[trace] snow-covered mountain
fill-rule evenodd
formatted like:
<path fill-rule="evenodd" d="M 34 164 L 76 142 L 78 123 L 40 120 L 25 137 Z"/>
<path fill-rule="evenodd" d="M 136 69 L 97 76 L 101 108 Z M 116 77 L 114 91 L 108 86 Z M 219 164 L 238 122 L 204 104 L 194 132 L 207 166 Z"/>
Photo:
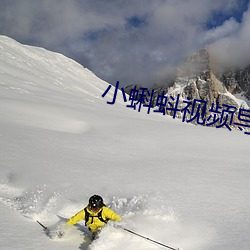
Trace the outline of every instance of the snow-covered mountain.
<path fill-rule="evenodd" d="M 86 229 L 83 222 L 67 231 L 62 239 L 49 239 L 35 220 L 41 221 L 52 229 L 59 220 L 58 215 L 67 218 L 79 211 L 87 204 L 89 196 L 96 193 L 102 195 L 106 204 L 122 216 L 123 226 L 145 236 L 175 248 L 181 247 L 185 250 L 207 250 L 218 249 L 222 250 L 249 249 L 250 185 L 249 158 L 248 154 L 249 138 L 244 132 L 194 126 L 152 111 L 148 115 L 146 108 L 139 112 L 126 106 L 122 92 L 118 90 L 115 105 L 106 104 L 114 99 L 115 87 L 111 88 L 103 99 L 102 95 L 110 86 L 91 72 L 65 56 L 39 48 L 22 45 L 8 37 L 0 36 L 0 45 L 0 204 L 1 220 L 0 249 L 80 249 L 84 250 L 141 249 L 147 250 L 162 249 L 160 246 L 110 225 L 105 228 L 95 242 L 91 243 L 84 233 Z"/>
<path fill-rule="evenodd" d="M 182 100 L 186 100 L 189 99 L 193 104 L 195 100 L 202 101 L 202 105 L 206 103 L 204 119 L 205 120 L 204 125 L 210 122 L 209 118 L 211 114 L 210 110 L 216 110 L 215 106 L 217 105 L 223 110 L 232 110 L 232 112 L 230 115 L 232 119 L 232 125 L 230 125 L 230 118 L 227 123 L 230 128 L 238 128 L 240 124 L 244 123 L 238 119 L 240 109 L 249 110 L 249 107 L 245 101 L 236 97 L 231 93 L 228 90 L 224 82 L 220 81 L 215 72 L 214 74 L 213 67 L 208 50 L 204 49 L 186 59 L 186 61 L 178 68 L 178 72 L 177 77 L 172 87 L 169 89 L 167 94 L 171 95 L 176 96 L 176 94 L 180 94 Z M 219 121 L 211 125 L 213 126 L 219 126 Z M 179 117 L 183 119 L 183 113 L 179 112 L 180 113 Z M 186 119 L 191 119 L 191 112 Z M 195 108 L 196 112 L 200 104 L 200 102 Z M 235 122 L 238 125 L 234 125 Z M 248 130 L 248 127 L 245 128 Z"/>
<path fill-rule="evenodd" d="M 232 95 L 233 94 L 241 94 L 242 98 L 246 97 L 249 90 L 249 71 L 248 67 L 244 69 L 240 70 L 223 71 L 219 70 L 217 66 L 213 61 L 214 60 L 207 49 L 202 49 L 193 55 L 187 58 L 185 62 L 177 68 L 177 77 L 175 81 L 174 85 L 180 85 L 184 87 L 184 91 L 187 97 L 194 98 L 199 98 L 207 101 L 209 106 L 213 103 L 219 102 L 221 104 L 234 105 L 238 108 L 243 105 L 244 108 L 249 108 L 247 104 L 250 102 L 247 98 L 245 101 Z M 193 87 L 195 89 L 196 95 L 189 90 Z M 198 86 L 193 86 L 195 84 Z"/>
<path fill-rule="evenodd" d="M 203 49 L 188 58 L 177 68 L 176 78 L 171 85 L 155 85 L 151 91 L 154 91 L 152 104 L 162 110 L 164 102 L 162 96 L 164 92 L 164 98 L 170 100 L 173 106 L 177 106 L 179 111 L 175 112 L 170 108 L 166 110 L 167 114 L 195 124 L 200 124 L 207 126 L 220 127 L 222 122 L 227 119 L 225 123 L 228 129 L 243 129 L 249 132 L 249 122 L 245 122 L 245 115 L 249 115 L 250 110 L 249 105 L 250 101 L 246 98 L 249 96 L 249 68 L 231 71 L 221 71 L 216 68 L 211 55 L 207 49 Z M 125 88 L 126 93 L 131 94 L 135 85 L 130 85 Z M 136 88 L 142 90 L 143 85 Z M 225 117 L 227 112 L 228 118 Z M 147 99 L 150 99 L 149 94 Z"/>

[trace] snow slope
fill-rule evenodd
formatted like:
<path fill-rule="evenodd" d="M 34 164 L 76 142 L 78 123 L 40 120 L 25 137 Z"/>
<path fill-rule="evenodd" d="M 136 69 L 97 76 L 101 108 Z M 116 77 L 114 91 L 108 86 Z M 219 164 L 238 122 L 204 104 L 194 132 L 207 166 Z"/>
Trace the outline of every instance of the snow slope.
<path fill-rule="evenodd" d="M 114 87 L 103 99 L 101 96 L 109 85 L 75 62 L 61 55 L 39 48 L 22 45 L 7 37 L 0 36 L 0 196 L 1 225 L 0 249 L 79 249 L 102 250 L 106 249 L 137 250 L 163 249 L 157 245 L 109 225 L 102 232 L 99 239 L 91 244 L 85 235 L 83 223 L 67 230 L 64 239 L 51 239 L 45 235 L 37 220 L 52 228 L 61 223 L 57 215 L 67 218 L 79 211 L 87 204 L 89 196 L 96 193 L 102 195 L 107 205 L 113 209 L 123 217 L 123 226 L 138 233 L 173 247 L 180 247 L 186 250 L 210 250 L 214 249 L 227 250 L 248 250 L 250 246 L 250 201 L 249 136 L 241 132 L 195 126 L 155 113 L 138 112 L 126 107 L 120 91 L 114 105 L 109 105 L 105 102 L 113 100 Z"/>

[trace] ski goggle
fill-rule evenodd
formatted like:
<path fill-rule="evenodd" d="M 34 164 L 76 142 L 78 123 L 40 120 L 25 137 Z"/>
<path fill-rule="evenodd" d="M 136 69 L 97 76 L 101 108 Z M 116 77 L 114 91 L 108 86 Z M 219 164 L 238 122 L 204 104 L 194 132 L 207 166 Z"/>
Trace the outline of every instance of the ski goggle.
<path fill-rule="evenodd" d="M 89 206 L 91 210 L 96 212 L 97 211 L 101 209 L 99 207 L 94 205 L 91 205 Z"/>

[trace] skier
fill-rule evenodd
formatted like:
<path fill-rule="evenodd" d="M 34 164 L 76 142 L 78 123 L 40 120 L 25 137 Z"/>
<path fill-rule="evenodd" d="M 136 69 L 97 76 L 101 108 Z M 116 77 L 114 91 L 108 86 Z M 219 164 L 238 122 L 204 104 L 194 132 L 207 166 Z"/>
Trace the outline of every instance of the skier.
<path fill-rule="evenodd" d="M 85 224 L 89 229 L 92 233 L 92 238 L 94 239 L 97 235 L 101 228 L 105 226 L 106 223 L 110 220 L 119 222 L 121 221 L 121 217 L 112 210 L 110 208 L 106 207 L 101 196 L 97 195 L 94 195 L 89 198 L 89 203 L 86 207 L 70 218 L 67 222 L 67 224 L 71 225 L 75 224 L 81 220 L 85 220 Z"/>

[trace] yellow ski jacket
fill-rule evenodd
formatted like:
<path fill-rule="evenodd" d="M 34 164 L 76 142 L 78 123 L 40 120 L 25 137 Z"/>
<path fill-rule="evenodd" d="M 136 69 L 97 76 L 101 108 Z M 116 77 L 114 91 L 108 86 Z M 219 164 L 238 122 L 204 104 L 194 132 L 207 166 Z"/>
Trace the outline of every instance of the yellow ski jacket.
<path fill-rule="evenodd" d="M 106 224 L 105 221 L 111 220 L 120 222 L 121 221 L 121 217 L 112 210 L 109 208 L 105 206 L 103 206 L 99 211 L 95 212 L 91 211 L 88 207 L 85 208 L 89 214 L 89 217 L 87 221 L 85 221 L 86 224 L 92 233 L 94 233 L 96 232 Z M 68 224 L 74 225 L 75 224 L 81 220 L 85 220 L 85 210 L 83 209 L 73 216 L 67 221 L 67 225 Z M 102 220 L 101 221 L 98 217 L 98 214 L 99 216 L 101 211 L 101 216 Z"/>

